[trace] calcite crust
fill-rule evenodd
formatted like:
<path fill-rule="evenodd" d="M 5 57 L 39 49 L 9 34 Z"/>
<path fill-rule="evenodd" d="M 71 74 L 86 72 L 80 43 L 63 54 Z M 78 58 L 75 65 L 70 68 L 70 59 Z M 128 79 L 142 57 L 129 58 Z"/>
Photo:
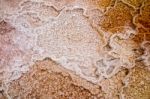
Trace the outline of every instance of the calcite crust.
<path fill-rule="evenodd" d="M 150 97 L 150 41 L 150 1 L 148 0 L 0 0 L 0 99 L 69 99 L 67 98 L 75 99 L 149 99 Z"/>

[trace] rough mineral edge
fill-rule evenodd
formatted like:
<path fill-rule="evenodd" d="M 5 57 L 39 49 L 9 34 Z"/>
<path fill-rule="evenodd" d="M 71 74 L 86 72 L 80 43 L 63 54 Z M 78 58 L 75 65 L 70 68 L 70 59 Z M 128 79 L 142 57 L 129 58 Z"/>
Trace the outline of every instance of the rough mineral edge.
<path fill-rule="evenodd" d="M 93 95 L 93 99 L 95 97 L 101 97 L 101 99 L 103 99 L 103 93 L 101 90 L 100 86 L 90 83 L 71 72 L 70 71 L 66 71 L 66 69 L 62 68 L 63 67 L 53 61 L 49 58 L 45 59 L 46 60 L 36 62 L 30 69 L 30 71 L 29 71 L 23 75 L 18 79 L 11 82 L 9 86 L 3 86 L 8 88 L 8 90 L 7 91 L 5 87 L 3 90 L 5 90 L 4 95 L 7 94 L 7 97 L 11 99 L 12 98 L 20 98 L 22 97 L 24 99 L 29 98 L 27 99 L 34 98 L 38 98 L 43 99 L 44 95 L 46 99 L 49 98 L 54 97 L 52 93 L 53 93 L 53 90 L 56 94 L 56 98 L 59 99 L 63 97 L 69 98 L 70 97 L 74 98 L 76 97 L 80 98 L 80 97 L 91 97 L 91 99 Z M 72 87 L 72 85 L 78 87 L 78 89 L 70 89 L 69 86 Z M 35 94 L 35 95 L 39 95 L 36 97 L 37 96 L 32 96 L 34 93 L 30 93 L 30 90 L 35 92 Z M 43 91 L 46 90 L 44 91 L 49 93 L 47 94 L 43 94 L 45 93 L 41 91 Z M 67 95 L 67 93 L 70 93 L 67 90 L 70 90 L 70 92 L 72 95 L 70 94 Z M 83 92 L 83 95 L 79 96 L 80 92 L 82 94 Z M 62 89 L 62 91 L 61 93 L 58 91 Z M 46 88 L 41 88 L 43 83 L 43 87 L 46 86 L 44 87 Z M 33 88 L 37 86 L 37 89 L 36 89 Z M 49 89 L 48 86 L 51 86 Z M 87 94 L 90 93 L 90 96 Z M 74 94 L 76 95 L 74 97 L 73 93 Z M 84 92 L 85 92 L 85 96 L 84 96 Z M 40 86 L 40 89 L 38 89 L 39 88 Z M 58 88 L 60 87 L 61 89 Z M 53 88 L 54 86 L 54 90 Z M 24 92 L 25 90 L 25 94 Z M 39 93 L 40 91 L 40 95 Z M 59 92 L 60 94 L 59 96 Z M 37 77 L 39 78 L 36 78 Z M 76 91 L 73 91 L 74 90 Z M 26 97 L 27 96 L 29 97 Z"/>
<path fill-rule="evenodd" d="M 107 75 L 104 77 L 109 78 L 111 77 L 115 74 L 112 73 L 112 74 L 110 77 Z M 40 26 L 35 24 L 36 25 L 34 25 L 33 23 L 33 26 Z M 54 58 L 52 59 L 58 60 L 56 59 L 55 59 L 55 55 Z M 22 30 L 25 30 L 21 28 L 19 28 Z M 146 60 L 149 60 L 147 59 L 149 58 L 145 58 Z M 28 32 L 28 28 L 26 31 Z M 29 32 L 32 33 L 34 31 Z M 50 55 L 47 55 L 44 57 L 48 56 Z M 67 64 L 63 65 L 63 66 L 67 66 L 65 65 Z M 134 45 L 132 42 L 131 46 L 133 44 Z M 55 8 L 59 9 L 56 7 L 55 7 Z M 115 41 L 114 44 L 116 44 Z M 149 61 L 147 61 L 148 64 Z M 132 64 L 131 68 L 133 66 Z M 18 27 L 20 26 L 15 26 Z M 130 51 L 130 46 L 129 49 Z M 143 55 L 146 56 L 148 55 Z M 123 57 L 122 59 L 124 59 Z M 144 62 L 146 63 L 146 61 Z M 15 79 L 17 79 L 16 77 Z M 61 9 L 61 8 L 60 7 L 60 9 Z M 84 7 L 84 9 L 85 9 L 85 8 Z M 65 10 L 64 9 L 64 11 L 65 11 Z M 60 13 L 60 15 L 61 15 L 61 14 Z M 22 19 L 21 18 L 21 20 L 22 20 Z M 19 24 L 19 21 L 18 22 Z M 32 22 L 32 21 L 31 20 L 31 22 Z M 48 23 L 48 25 L 49 25 L 49 24 Z M 114 47 L 115 47 L 115 46 L 114 45 Z M 125 47 L 126 47 L 126 46 L 125 45 Z M 36 47 L 35 46 L 35 48 L 36 48 Z M 38 47 L 37 46 L 37 48 L 38 48 Z M 145 51 L 145 53 L 146 53 L 146 52 Z M 37 55 L 38 55 L 38 54 L 37 53 Z M 128 54 L 127 53 L 127 55 L 128 55 Z M 51 57 L 52 57 L 52 56 L 51 55 Z M 63 59 L 62 58 L 62 60 L 63 60 Z M 101 71 L 101 70 L 100 69 L 100 71 Z M 106 70 L 105 69 L 105 71 L 106 71 Z M 86 78 L 86 77 L 85 76 L 85 78 Z"/>
<path fill-rule="evenodd" d="M 64 9 L 64 10 L 62 10 L 61 14 L 57 17 L 57 19 L 54 20 L 51 20 L 54 21 L 53 23 L 54 23 L 54 28 L 56 28 L 55 25 L 57 26 L 57 29 L 61 23 L 62 24 L 62 22 L 61 21 L 57 21 L 57 20 L 60 20 L 61 18 L 64 19 L 64 21 L 68 21 L 68 23 L 66 22 L 66 24 L 64 24 L 64 28 L 63 28 L 63 26 L 61 25 L 60 29 L 62 28 L 61 32 L 59 29 L 55 31 L 58 32 L 56 35 L 58 37 L 58 39 L 56 38 L 56 41 L 59 41 L 58 43 L 57 42 L 50 42 L 51 41 L 51 38 L 50 37 L 53 31 L 51 32 L 52 29 L 53 27 L 53 24 L 51 24 L 51 21 L 49 21 L 49 23 L 46 23 L 46 25 L 45 25 L 46 27 L 45 27 L 45 30 L 42 30 L 41 33 L 39 34 L 39 36 L 36 35 L 35 33 L 32 33 L 32 29 L 30 28 L 30 24 L 31 24 L 32 27 L 34 24 L 32 25 L 32 23 L 29 23 L 27 24 L 27 29 L 25 29 L 26 27 L 22 26 L 22 24 L 26 24 L 26 23 L 22 23 L 20 24 L 21 20 L 23 20 L 22 17 L 18 17 L 16 18 L 17 23 L 15 22 L 15 24 L 14 24 L 16 28 L 18 28 L 19 30 L 21 29 L 22 31 L 21 32 L 25 33 L 26 31 L 29 34 L 29 33 L 34 34 L 31 36 L 31 41 L 33 37 L 35 39 L 37 38 L 37 43 L 40 44 L 41 43 L 41 45 L 45 48 L 43 49 L 46 53 L 45 53 L 45 55 L 44 55 L 44 53 L 42 53 L 43 55 L 42 57 L 44 56 L 45 57 L 45 56 L 54 56 L 54 57 L 57 57 L 57 56 L 55 56 L 55 54 L 54 53 L 56 53 L 56 55 L 58 55 L 57 52 L 59 52 L 58 60 L 60 60 L 62 62 L 62 64 L 64 64 L 64 66 L 67 66 L 66 68 L 71 70 L 74 70 L 74 67 L 73 68 L 68 64 L 69 66 L 67 66 L 67 64 L 65 63 L 69 58 L 73 57 L 72 58 L 75 59 L 73 58 L 74 56 L 72 57 L 72 56 L 69 56 L 69 57 L 67 56 L 67 57 L 64 57 L 64 56 L 66 56 L 66 55 L 71 55 L 69 54 L 70 52 L 69 51 L 66 51 L 66 52 L 61 52 L 61 51 L 63 51 L 63 50 L 68 50 L 67 46 L 71 48 L 71 46 L 67 44 L 69 42 L 69 43 L 72 42 L 72 44 L 71 45 L 74 43 L 78 43 L 73 41 L 82 40 L 83 38 L 81 38 L 81 37 L 84 37 L 84 40 L 86 40 L 86 38 L 85 37 L 87 37 L 87 41 L 85 42 L 85 41 L 83 41 L 83 44 L 80 44 L 83 45 L 83 48 L 80 46 L 79 49 L 76 50 L 76 49 L 72 49 L 78 52 L 75 52 L 75 56 L 77 53 L 82 54 L 84 57 L 79 56 L 79 57 L 77 56 L 79 58 L 81 59 L 83 58 L 83 61 L 80 60 L 77 60 L 77 61 L 81 61 L 81 63 L 79 63 L 80 65 L 83 64 L 83 66 L 80 67 L 80 68 L 76 68 L 76 73 L 80 74 L 83 77 L 91 81 L 93 81 L 93 82 L 96 81 L 97 82 L 96 80 L 95 77 L 92 77 L 93 74 L 92 75 L 90 73 L 93 73 L 93 71 L 89 71 L 90 68 L 93 68 L 93 70 L 94 70 L 95 67 L 92 67 L 90 65 L 96 64 L 95 63 L 85 63 L 87 61 L 88 62 L 89 61 L 90 62 L 91 61 L 91 58 L 94 58 L 92 59 L 93 60 L 95 61 L 96 58 L 96 61 L 97 61 L 97 58 L 99 58 L 99 55 L 98 54 L 99 52 L 98 53 L 97 52 L 95 52 L 95 49 L 91 49 L 91 47 L 93 48 L 96 48 L 94 47 L 97 42 L 99 44 L 95 46 L 99 46 L 102 45 L 102 43 L 98 42 L 100 40 L 97 38 L 99 36 L 97 35 L 97 37 L 96 37 L 96 35 L 93 33 L 92 32 L 95 32 L 92 30 L 92 28 L 90 29 L 90 27 L 88 26 L 88 23 L 86 23 L 87 20 L 84 21 L 84 17 L 82 16 L 82 14 L 83 13 L 82 10 L 78 9 L 77 10 L 68 10 L 68 9 Z M 66 32 L 67 33 L 67 32 L 70 33 L 70 30 L 69 31 L 68 30 L 66 31 L 66 30 L 63 30 L 64 28 L 68 28 L 68 23 L 70 23 L 70 21 L 68 19 L 70 18 L 67 18 L 67 20 L 66 19 L 64 19 L 64 16 L 66 16 L 67 15 L 68 17 L 74 17 L 74 18 L 77 18 L 76 21 L 79 21 L 75 23 L 74 24 L 78 24 L 78 22 L 80 22 L 81 21 L 81 23 L 79 23 L 79 26 L 80 26 L 80 24 L 81 24 L 81 27 L 82 27 L 83 22 L 84 24 L 87 24 L 86 26 L 87 26 L 87 29 L 90 29 L 89 31 L 91 31 L 91 33 L 89 32 L 89 37 L 88 38 L 86 34 L 88 33 L 87 30 L 85 31 L 85 29 L 84 28 L 79 28 L 80 29 L 80 34 L 76 34 L 75 35 L 73 34 L 73 36 L 77 36 L 77 38 L 74 37 L 71 37 L 71 39 L 70 39 L 70 37 L 69 38 L 67 37 L 66 39 L 63 35 L 65 35 L 63 34 L 63 35 L 61 34 L 62 33 L 62 31 L 64 31 L 64 34 Z M 71 27 L 69 27 L 70 29 L 74 29 L 72 30 L 72 33 L 73 31 L 78 32 L 78 30 L 76 30 L 76 27 L 73 26 L 72 28 L 72 25 L 70 25 Z M 23 40 L 22 43 L 19 41 L 19 42 L 15 41 L 15 43 L 19 43 L 19 46 L 22 46 L 22 44 L 24 43 L 23 37 L 22 39 Z M 58 49 L 57 52 L 55 50 L 53 51 L 53 49 L 51 47 L 52 47 L 50 44 L 52 44 L 53 46 L 56 44 L 56 45 L 54 49 L 56 49 L 56 48 Z M 59 46 L 58 47 L 60 46 L 66 45 L 64 47 L 66 46 L 66 48 L 57 48 L 57 45 L 59 44 Z M 44 37 L 43 39 L 40 39 L 42 35 L 44 36 L 44 35 L 48 35 L 49 36 L 49 38 Z M 33 50 L 34 51 L 34 46 L 36 46 L 36 45 L 34 45 L 34 43 L 35 41 L 33 41 L 33 45 L 31 45 L 31 47 Z M 90 46 L 90 48 L 88 48 L 89 45 L 87 47 L 87 44 L 91 44 L 86 42 L 91 42 L 93 44 Z M 93 39 L 96 39 L 91 42 L 91 40 L 89 41 L 88 39 L 91 39 L 91 37 L 93 37 Z M 81 33 L 82 31 L 84 31 L 86 34 L 84 34 L 84 35 L 86 35 L 86 36 L 84 37 L 84 36 L 82 36 L 83 35 L 83 33 Z M 77 17 L 81 16 L 81 18 L 82 20 L 78 19 Z M 75 46 L 74 48 L 78 47 L 78 46 L 74 45 L 72 47 Z M 55 37 L 53 37 L 53 35 L 52 35 L 52 39 L 55 39 Z M 88 65 L 89 64 L 89 66 L 86 66 L 84 67 L 85 64 Z M 94 53 L 94 52 L 97 53 L 97 54 L 94 55 L 93 53 Z M 70 16 L 70 13 L 72 13 L 73 15 Z M 43 32 L 45 32 L 46 34 L 43 35 Z M 61 54 L 63 55 L 63 57 L 60 57 Z M 80 69 L 83 67 L 83 70 L 79 70 Z M 84 74 L 80 73 L 80 71 L 83 72 Z M 28 23 L 28 19 L 24 20 L 26 22 L 26 20 L 27 20 Z M 27 38 L 25 37 L 23 35 L 24 39 Z M 74 15 L 74 14 L 77 14 L 78 16 Z M 69 34 L 70 36 L 72 36 L 72 34 Z M 44 42 L 39 40 L 44 40 Z M 46 52 L 50 50 L 51 52 Z M 91 77 L 88 77 L 89 75 L 91 75 Z M 71 20 L 71 22 L 74 20 L 70 19 Z M 61 49 L 60 52 L 59 52 L 59 49 Z M 84 50 L 84 53 L 81 51 Z M 64 43 L 61 40 L 63 40 L 64 41 Z M 87 53 L 89 54 L 88 56 L 87 56 Z M 42 35 L 40 36 L 41 33 L 42 33 Z M 85 49 L 84 46 L 87 48 Z M 89 54 L 90 53 L 92 52 L 92 54 Z M 42 23 L 39 23 L 39 24 L 42 24 Z M 15 24 L 18 24 L 18 25 L 15 25 Z M 44 28 L 44 26 L 41 27 Z M 30 41 L 30 44 L 32 44 Z M 73 65 L 72 62 L 71 65 Z M 84 71 L 84 68 L 85 68 L 85 71 Z M 81 41 L 79 42 L 82 43 Z M 22 13 L 24 15 L 24 13 Z M 10 20 L 12 19 L 10 18 Z M 35 35 L 35 37 L 33 35 Z M 79 35 L 81 35 L 80 37 Z M 62 39 L 61 37 L 63 37 Z M 67 40 L 66 42 L 65 40 Z M 70 40 L 72 40 L 71 42 Z M 94 43 L 93 41 L 95 41 Z M 62 44 L 60 42 L 62 42 Z M 85 50 L 87 50 L 87 52 Z M 83 54 L 85 54 L 84 56 Z M 87 56 L 87 58 L 85 56 Z M 68 59 L 66 59 L 68 57 Z M 77 65 L 76 67 L 78 67 Z M 69 15 L 68 12 L 69 12 Z M 83 17 L 83 20 L 82 17 Z M 58 24 L 58 27 L 57 24 Z M 85 25 L 84 25 L 85 28 Z M 34 52 L 31 52 L 34 53 Z M 85 57 L 85 60 L 84 60 Z M 76 65 L 76 64 L 73 64 Z M 101 76 L 100 79 L 101 79 Z M 30 20 L 29 21 L 30 22 Z M 31 21 L 32 22 L 32 20 Z M 56 22 L 55 21 L 56 20 Z M 60 22 L 60 24 L 59 23 Z M 28 25 L 29 24 L 29 26 Z M 29 29 L 28 28 L 29 27 Z M 33 48 L 32 47 L 33 46 Z M 89 56 L 90 55 L 90 57 Z M 59 58 L 60 57 L 60 59 Z M 38 60 L 38 58 L 37 59 Z"/>

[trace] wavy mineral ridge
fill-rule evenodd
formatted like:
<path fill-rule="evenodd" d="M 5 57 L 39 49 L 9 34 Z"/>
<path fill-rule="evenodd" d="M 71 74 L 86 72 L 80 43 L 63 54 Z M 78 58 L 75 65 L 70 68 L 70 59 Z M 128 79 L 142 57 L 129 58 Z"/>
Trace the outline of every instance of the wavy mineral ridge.
<path fill-rule="evenodd" d="M 0 0 L 0 99 L 150 99 L 150 0 Z"/>

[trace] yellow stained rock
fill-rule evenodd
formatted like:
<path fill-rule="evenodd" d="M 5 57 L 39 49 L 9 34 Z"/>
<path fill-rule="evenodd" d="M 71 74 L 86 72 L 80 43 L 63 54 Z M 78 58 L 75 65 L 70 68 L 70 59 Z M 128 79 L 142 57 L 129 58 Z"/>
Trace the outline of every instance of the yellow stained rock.
<path fill-rule="evenodd" d="M 125 26 L 129 26 L 133 27 L 132 21 L 132 17 L 133 19 L 131 12 L 135 9 L 133 9 L 130 7 L 126 5 L 121 2 L 117 2 L 115 6 L 115 7 L 112 8 L 107 11 L 104 16 L 101 17 L 100 27 L 104 30 L 107 31 L 115 33 L 118 31 L 122 31 L 123 30 Z"/>
<path fill-rule="evenodd" d="M 123 93 L 121 94 L 123 94 L 125 99 L 149 99 L 150 97 L 150 72 L 148 70 L 141 67 L 137 67 L 133 68 L 130 72 L 129 76 L 126 78 L 126 85 L 123 89 Z"/>
<path fill-rule="evenodd" d="M 144 1 L 145 0 L 121 0 L 130 6 L 134 7 L 135 8 L 139 8 L 141 6 Z"/>

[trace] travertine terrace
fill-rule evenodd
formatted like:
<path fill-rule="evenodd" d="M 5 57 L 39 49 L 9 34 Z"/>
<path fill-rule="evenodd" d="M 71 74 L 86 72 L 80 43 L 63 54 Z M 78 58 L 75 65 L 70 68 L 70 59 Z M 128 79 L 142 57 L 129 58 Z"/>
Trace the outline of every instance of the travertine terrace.
<path fill-rule="evenodd" d="M 0 99 L 150 99 L 150 0 L 0 0 Z"/>

